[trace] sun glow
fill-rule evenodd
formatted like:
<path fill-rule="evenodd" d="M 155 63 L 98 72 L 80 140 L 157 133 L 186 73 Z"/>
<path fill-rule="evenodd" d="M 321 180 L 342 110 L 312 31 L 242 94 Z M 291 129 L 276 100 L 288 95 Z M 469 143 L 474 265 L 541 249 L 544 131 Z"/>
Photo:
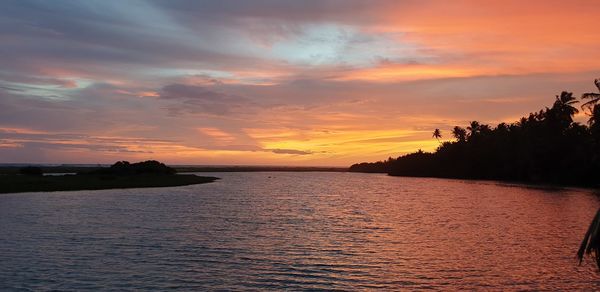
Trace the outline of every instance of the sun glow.
<path fill-rule="evenodd" d="M 288 9 L 284 0 L 276 5 L 262 3 L 215 5 L 209 3 L 181 9 L 180 4 L 144 2 L 133 9 L 132 3 L 119 3 L 119 14 L 111 1 L 100 1 L 92 5 L 37 2 L 27 5 L 7 4 L 0 17 L 12 29 L 1 31 L 3 62 L 0 77 L 0 161 L 58 162 L 111 162 L 115 159 L 153 159 L 188 164 L 258 164 L 349 165 L 357 161 L 377 160 L 422 149 L 433 150 L 440 144 L 430 133 L 439 127 L 446 139 L 451 128 L 477 120 L 491 125 L 507 122 L 552 105 L 555 96 L 565 89 L 577 96 L 594 89 L 589 81 L 600 76 L 600 41 L 593 1 L 562 2 L 558 1 L 446 1 L 379 1 L 376 5 L 368 1 L 342 1 L 339 5 L 307 4 Z M 582 112 L 574 117 L 584 124 L 588 118 Z"/>

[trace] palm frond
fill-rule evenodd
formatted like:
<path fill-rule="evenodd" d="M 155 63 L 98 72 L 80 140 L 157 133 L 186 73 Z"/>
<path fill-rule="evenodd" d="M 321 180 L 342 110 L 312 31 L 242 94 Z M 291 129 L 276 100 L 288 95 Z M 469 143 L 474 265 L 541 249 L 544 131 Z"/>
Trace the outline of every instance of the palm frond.
<path fill-rule="evenodd" d="M 580 265 L 583 260 L 585 254 L 593 254 L 595 260 L 598 267 L 600 268 L 600 208 L 596 214 L 591 223 L 582 241 L 579 249 L 577 253 Z"/>
<path fill-rule="evenodd" d="M 580 97 L 583 99 L 591 99 L 592 101 L 598 99 L 600 99 L 600 93 L 585 93 Z"/>
<path fill-rule="evenodd" d="M 588 99 L 590 100 L 586 102 L 581 105 L 581 108 L 584 109 L 592 109 L 600 100 L 600 93 L 584 93 L 583 95 L 582 93 L 581 99 Z"/>

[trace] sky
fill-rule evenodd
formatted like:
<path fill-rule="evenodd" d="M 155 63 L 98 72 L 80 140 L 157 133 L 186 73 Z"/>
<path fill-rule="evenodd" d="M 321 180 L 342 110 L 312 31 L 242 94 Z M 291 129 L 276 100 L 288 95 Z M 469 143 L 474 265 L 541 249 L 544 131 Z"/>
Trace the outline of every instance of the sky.
<path fill-rule="evenodd" d="M 0 163 L 112 163 L 118 160 L 138 161 L 156 159 L 170 164 L 344 166 L 357 162 L 381 160 L 422 149 L 430 152 L 440 144 L 431 134 L 438 127 L 446 141 L 454 125 L 465 126 L 471 120 L 492 124 L 516 121 L 519 117 L 551 105 L 556 95 L 565 89 L 578 95 L 595 90 L 593 79 L 600 77 L 600 32 L 597 19 L 598 1 L 479 1 L 279 0 L 151 1 L 129 0 L 48 1 L 4 0 L 0 4 Z M 576 118 L 584 123 L 584 113 Z"/>

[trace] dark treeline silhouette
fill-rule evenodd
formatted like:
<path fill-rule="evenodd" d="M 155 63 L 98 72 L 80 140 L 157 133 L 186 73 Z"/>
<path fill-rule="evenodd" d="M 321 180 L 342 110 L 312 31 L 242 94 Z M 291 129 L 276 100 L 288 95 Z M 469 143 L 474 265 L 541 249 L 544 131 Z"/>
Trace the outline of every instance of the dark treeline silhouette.
<path fill-rule="evenodd" d="M 37 192 L 90 190 L 135 188 L 180 186 L 207 183 L 215 181 L 216 177 L 199 176 L 192 174 L 176 174 L 176 170 L 157 161 L 151 160 L 132 164 L 126 161 L 119 161 L 109 167 L 86 167 L 66 168 L 80 170 L 77 174 L 43 175 L 42 167 L 22 167 L 19 172 L 10 172 L 0 175 L 0 193 Z"/>
<path fill-rule="evenodd" d="M 19 169 L 19 173 L 23 175 L 40 176 L 44 175 L 43 174 L 43 170 L 39 167 L 32 166 L 28 166 Z"/>
<path fill-rule="evenodd" d="M 443 142 L 434 153 L 420 151 L 379 162 L 354 164 L 350 167 L 350 171 L 359 172 L 378 172 L 401 176 L 418 176 L 475 179 L 487 179 L 545 183 L 596 186 L 600 181 L 600 93 L 586 93 L 581 96 L 583 103 L 581 108 L 589 117 L 587 126 L 573 121 L 573 116 L 580 111 L 576 106 L 579 101 L 572 93 L 566 91 L 558 95 L 551 106 L 529 115 L 512 124 L 502 123 L 494 127 L 474 121 L 466 128 L 455 126 L 451 133 L 455 140 L 451 142 Z M 437 139 L 441 138 L 441 132 L 437 128 L 432 136 Z M 594 82 L 600 91 L 600 79 Z"/>
<path fill-rule="evenodd" d="M 135 163 L 130 163 L 127 161 L 119 161 L 107 168 L 102 168 L 93 170 L 93 171 L 81 173 L 82 174 L 91 174 L 114 175 L 136 175 L 149 174 L 168 175 L 175 174 L 176 170 L 172 168 L 167 166 L 163 163 L 153 160 L 146 161 Z"/>

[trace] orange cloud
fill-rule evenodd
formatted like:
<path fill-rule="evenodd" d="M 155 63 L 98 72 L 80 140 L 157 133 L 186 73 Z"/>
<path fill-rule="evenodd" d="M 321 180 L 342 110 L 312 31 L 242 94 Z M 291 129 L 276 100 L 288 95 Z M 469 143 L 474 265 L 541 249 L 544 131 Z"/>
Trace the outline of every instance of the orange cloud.
<path fill-rule="evenodd" d="M 217 142 L 220 143 L 230 143 L 234 141 L 235 137 L 232 135 L 221 130 L 217 128 L 203 127 L 205 128 L 198 128 L 197 130 L 201 133 L 211 138 Z"/>
<path fill-rule="evenodd" d="M 176 23 L 155 18 L 147 23 L 124 13 L 109 13 L 114 5 L 97 4 L 92 12 L 87 5 L 73 4 L 70 12 L 55 4 L 51 14 L 34 14 L 33 10 L 47 11 L 49 3 L 35 2 L 25 8 L 14 7 L 14 15 L 2 15 L 14 30 L 6 31 L 4 69 L 0 76 L 0 160 L 38 159 L 42 162 L 109 162 L 122 159 L 160 159 L 171 163 L 347 165 L 358 161 L 382 159 L 419 149 L 432 150 L 439 144 L 429 133 L 436 127 L 447 133 L 451 127 L 476 119 L 486 123 L 507 122 L 548 105 L 560 90 L 573 90 L 576 95 L 594 88 L 590 82 L 600 74 L 600 34 L 597 23 L 596 1 L 427 1 L 347 1 L 342 5 L 301 5 L 292 7 L 283 0 L 274 5 L 236 3 L 236 9 L 208 4 L 197 10 L 191 8 L 174 17 L 166 2 L 151 9 Z M 96 24 L 83 31 L 63 31 L 62 19 L 71 27 L 83 20 Z M 35 32 L 20 23 L 33 23 L 49 29 Z M 114 23 L 131 23 L 131 29 L 115 29 Z M 583 112 L 575 118 L 586 121 Z M 203 17 L 206 13 L 220 17 Z"/>

